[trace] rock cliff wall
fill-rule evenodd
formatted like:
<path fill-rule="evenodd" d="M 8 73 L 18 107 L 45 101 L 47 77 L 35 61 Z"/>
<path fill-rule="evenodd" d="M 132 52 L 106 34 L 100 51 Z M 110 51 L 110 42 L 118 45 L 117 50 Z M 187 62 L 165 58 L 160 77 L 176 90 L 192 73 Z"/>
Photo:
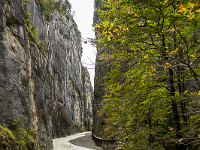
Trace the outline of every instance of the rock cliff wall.
<path fill-rule="evenodd" d="M 103 116 L 99 116 L 97 112 L 102 108 L 102 105 L 101 105 L 103 101 L 104 88 L 103 85 L 104 81 L 103 79 L 106 74 L 106 72 L 104 66 L 103 67 L 100 59 L 99 61 L 99 57 L 102 52 L 101 48 L 97 46 L 97 53 L 95 67 L 95 72 L 94 89 L 94 93 L 93 110 L 92 108 L 93 116 L 93 134 L 97 136 L 102 138 L 103 134 L 103 127 L 105 124 L 104 118 Z M 103 8 L 102 1 L 100 0 L 95 0 L 95 8 L 98 10 L 102 10 Z M 96 13 L 95 11 L 93 20 L 94 24 L 98 24 L 99 22 L 99 16 L 97 12 Z M 96 33 L 96 38 L 98 38 L 97 34 Z"/>
<path fill-rule="evenodd" d="M 91 117 L 91 102 L 93 98 L 92 88 L 87 70 L 82 66 L 81 61 L 82 50 L 81 45 L 81 36 L 73 19 L 69 13 L 62 15 L 58 13 L 55 13 L 52 20 L 47 24 L 38 7 L 35 0 L 30 0 L 29 11 L 31 15 L 31 21 L 38 31 L 38 35 L 37 38 L 39 42 L 35 42 L 27 30 L 28 29 L 24 21 L 25 13 L 25 9 L 22 0 L 1 0 L 0 3 L 0 111 L 0 124 L 11 128 L 11 124 L 20 118 L 21 124 L 25 127 L 33 127 L 37 134 L 38 150 L 43 144 L 48 150 L 52 149 L 52 138 L 63 136 L 72 133 L 79 129 L 84 127 L 88 130 L 92 121 Z M 39 43 L 45 46 L 42 51 Z"/>

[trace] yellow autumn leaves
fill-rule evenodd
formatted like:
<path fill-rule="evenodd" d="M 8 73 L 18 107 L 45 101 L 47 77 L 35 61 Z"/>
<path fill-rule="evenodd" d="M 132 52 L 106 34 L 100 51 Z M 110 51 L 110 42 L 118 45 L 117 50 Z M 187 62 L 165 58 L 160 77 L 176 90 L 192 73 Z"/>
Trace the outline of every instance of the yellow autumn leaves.
<path fill-rule="evenodd" d="M 171 64 L 167 62 L 166 61 L 164 68 L 168 68 L 171 67 Z"/>
<path fill-rule="evenodd" d="M 182 3 L 178 6 L 176 7 L 178 7 L 178 11 L 177 12 L 189 18 L 189 19 L 193 19 L 195 17 L 195 13 L 199 13 L 200 11 L 200 9 L 197 8 L 200 6 L 200 4 L 196 3 L 197 4 L 192 3 L 188 3 L 187 7 L 186 5 L 185 7 Z"/>
<path fill-rule="evenodd" d="M 164 5 L 166 5 L 168 2 L 168 0 L 165 0 L 163 4 Z"/>
<path fill-rule="evenodd" d="M 172 131 L 176 128 L 170 127 L 167 128 L 171 131 Z"/>
<path fill-rule="evenodd" d="M 186 91 L 184 91 L 183 95 L 184 93 L 184 95 L 188 94 L 188 93 L 187 89 Z M 199 95 L 200 97 L 200 91 L 198 91 L 197 95 Z"/>
<path fill-rule="evenodd" d="M 188 93 L 187 89 L 186 91 L 184 91 L 183 95 L 184 93 L 184 95 L 188 94 Z M 200 97 L 200 91 L 198 91 L 197 95 L 199 95 Z"/>
<path fill-rule="evenodd" d="M 130 7 L 128 7 L 126 11 L 127 11 L 129 15 L 130 15 L 134 18 L 139 18 L 139 14 L 136 13 L 132 11 Z"/>
<path fill-rule="evenodd" d="M 144 59 L 147 59 L 148 57 L 148 55 L 146 55 L 145 54 Z"/>
<path fill-rule="evenodd" d="M 151 68 L 150 66 L 149 71 L 152 72 L 156 71 L 156 68 L 152 67 Z"/>
<path fill-rule="evenodd" d="M 94 24 L 93 27 L 95 27 L 97 31 L 101 33 L 102 34 L 108 35 L 107 36 L 108 41 L 111 41 L 113 39 L 114 35 L 120 35 L 124 32 L 129 32 L 129 27 L 123 26 L 125 27 L 123 27 L 119 25 L 114 25 L 114 23 L 111 23 L 107 21 L 103 22 L 103 24 Z"/>
<path fill-rule="evenodd" d="M 181 3 L 178 7 L 177 5 L 178 11 L 177 12 L 183 15 L 188 17 L 189 19 L 193 19 L 195 17 L 195 13 L 199 13 L 200 12 L 200 8 L 199 10 L 198 8 L 200 5 L 199 3 L 195 3 L 197 4 L 190 2 L 186 5 L 188 6 L 185 6 Z M 165 0 L 163 3 L 163 5 L 166 5 L 169 1 L 170 0 Z"/>

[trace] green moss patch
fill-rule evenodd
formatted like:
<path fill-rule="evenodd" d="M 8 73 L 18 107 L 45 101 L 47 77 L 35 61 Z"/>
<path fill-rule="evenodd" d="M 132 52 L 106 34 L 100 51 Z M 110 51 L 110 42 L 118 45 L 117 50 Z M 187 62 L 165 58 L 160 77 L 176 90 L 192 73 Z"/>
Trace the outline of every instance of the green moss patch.
<path fill-rule="evenodd" d="M 1 124 L 0 126 L 0 149 L 17 150 L 28 150 L 35 149 L 36 145 L 36 140 L 35 131 L 31 128 L 26 129 L 20 128 L 18 127 L 14 129 L 16 130 L 11 130 L 6 127 L 3 127 Z"/>

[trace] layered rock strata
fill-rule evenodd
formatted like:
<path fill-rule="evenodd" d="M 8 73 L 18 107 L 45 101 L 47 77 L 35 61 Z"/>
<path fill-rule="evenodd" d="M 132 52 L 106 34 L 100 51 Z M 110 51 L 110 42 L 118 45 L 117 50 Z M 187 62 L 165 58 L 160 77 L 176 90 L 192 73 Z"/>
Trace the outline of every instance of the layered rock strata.
<path fill-rule="evenodd" d="M 37 40 L 44 45 L 45 51 L 41 52 L 41 47 L 32 39 L 28 33 L 26 25 L 24 21 L 25 14 L 23 0 L 1 0 L 0 3 L 0 111 L 0 124 L 10 127 L 13 122 L 19 119 L 24 128 L 29 127 L 33 127 L 36 132 L 37 137 L 38 149 L 45 145 L 44 147 L 49 150 L 52 149 L 52 138 L 63 136 L 72 133 L 79 129 L 84 127 L 88 130 L 92 121 L 91 114 L 91 102 L 93 97 L 92 92 L 92 88 L 87 70 L 82 68 L 81 59 L 82 52 L 81 41 L 81 36 L 73 19 L 69 13 L 62 15 L 58 13 L 55 13 L 52 20 L 47 24 L 38 7 L 35 0 L 30 0 L 29 11 L 31 15 L 31 21 L 38 31 Z"/>

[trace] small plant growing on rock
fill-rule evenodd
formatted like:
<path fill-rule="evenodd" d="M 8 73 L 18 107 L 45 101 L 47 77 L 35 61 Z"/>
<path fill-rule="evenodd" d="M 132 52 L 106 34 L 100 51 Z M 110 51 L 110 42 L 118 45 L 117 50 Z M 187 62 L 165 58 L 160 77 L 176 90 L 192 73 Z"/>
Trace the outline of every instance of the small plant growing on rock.
<path fill-rule="evenodd" d="M 21 149 L 26 150 L 31 149 L 35 149 L 37 144 L 36 143 L 36 134 L 34 129 L 30 127 L 25 129 L 23 128 L 22 127 L 21 123 L 18 119 L 18 121 L 11 123 L 10 127 L 8 128 L 1 125 L 0 126 L 0 149 L 10 149 L 8 150 Z"/>

